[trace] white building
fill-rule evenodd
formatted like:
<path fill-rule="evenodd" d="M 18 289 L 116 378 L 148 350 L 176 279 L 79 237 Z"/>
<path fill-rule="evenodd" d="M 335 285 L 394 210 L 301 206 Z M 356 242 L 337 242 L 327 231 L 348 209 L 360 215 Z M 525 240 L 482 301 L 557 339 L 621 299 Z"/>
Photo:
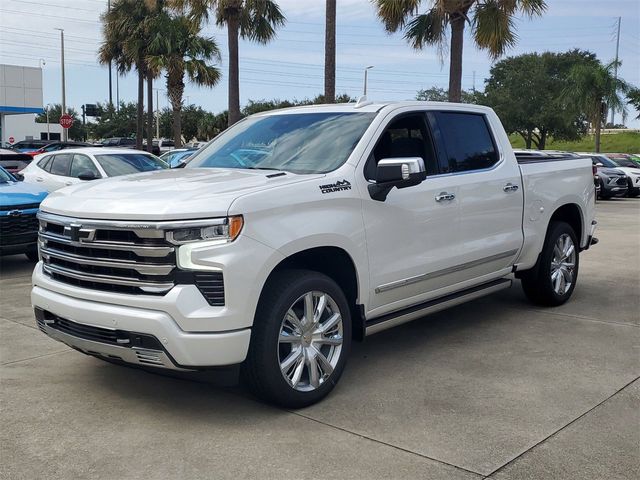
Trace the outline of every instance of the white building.
<path fill-rule="evenodd" d="M 28 139 L 61 139 L 62 127 L 57 124 L 48 125 L 44 123 L 40 124 L 35 122 L 36 114 L 44 112 L 43 105 L 42 72 L 40 68 L 9 65 L 2 64 L 0 68 L 0 142 L 3 144 L 11 139 L 15 142 Z"/>

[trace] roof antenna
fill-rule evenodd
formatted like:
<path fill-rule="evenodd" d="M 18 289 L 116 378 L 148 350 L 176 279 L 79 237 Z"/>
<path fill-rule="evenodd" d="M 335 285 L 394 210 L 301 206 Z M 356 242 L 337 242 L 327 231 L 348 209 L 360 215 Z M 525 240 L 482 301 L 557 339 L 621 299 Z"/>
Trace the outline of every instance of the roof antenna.
<path fill-rule="evenodd" d="M 369 105 L 373 104 L 373 101 L 369 100 L 368 100 L 366 95 L 361 95 L 358 99 L 354 107 L 355 109 L 360 108 Z"/>

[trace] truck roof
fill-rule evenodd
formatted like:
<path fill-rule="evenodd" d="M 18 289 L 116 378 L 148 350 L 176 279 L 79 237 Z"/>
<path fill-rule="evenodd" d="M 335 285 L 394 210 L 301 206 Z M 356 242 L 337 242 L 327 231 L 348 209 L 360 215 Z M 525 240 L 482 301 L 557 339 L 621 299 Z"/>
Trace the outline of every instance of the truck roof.
<path fill-rule="evenodd" d="M 491 108 L 479 105 L 447 102 L 423 101 L 418 101 L 414 100 L 408 101 L 369 101 L 361 99 L 355 103 L 323 104 L 298 106 L 266 111 L 255 114 L 257 116 L 267 116 L 277 114 L 291 114 L 308 113 L 331 112 L 347 113 L 352 112 L 378 112 L 386 107 L 392 107 L 392 109 L 408 107 L 422 108 L 427 107 L 438 109 L 473 111 L 486 113 L 491 111 Z"/>

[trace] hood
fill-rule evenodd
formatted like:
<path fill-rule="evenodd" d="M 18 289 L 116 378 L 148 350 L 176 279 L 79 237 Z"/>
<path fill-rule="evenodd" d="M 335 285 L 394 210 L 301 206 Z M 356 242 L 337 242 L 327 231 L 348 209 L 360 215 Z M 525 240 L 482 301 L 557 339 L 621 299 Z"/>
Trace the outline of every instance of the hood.
<path fill-rule="evenodd" d="M 207 168 L 182 168 L 184 169 L 163 170 L 85 182 L 53 192 L 42 205 L 42 210 L 52 213 L 82 218 L 130 220 L 168 220 L 206 218 L 226 215 L 231 204 L 239 196 L 274 187 L 319 178 L 324 175 L 299 175 L 288 173 L 283 175 L 277 171 Z"/>
<path fill-rule="evenodd" d="M 47 191 L 43 190 L 40 186 L 22 182 L 8 182 L 4 183 L 0 183 L 0 206 L 8 206 L 40 203 L 47 195 Z"/>
<path fill-rule="evenodd" d="M 600 166 L 599 171 L 606 175 L 612 176 L 616 176 L 623 175 L 625 173 L 618 169 L 614 168 L 601 167 Z"/>

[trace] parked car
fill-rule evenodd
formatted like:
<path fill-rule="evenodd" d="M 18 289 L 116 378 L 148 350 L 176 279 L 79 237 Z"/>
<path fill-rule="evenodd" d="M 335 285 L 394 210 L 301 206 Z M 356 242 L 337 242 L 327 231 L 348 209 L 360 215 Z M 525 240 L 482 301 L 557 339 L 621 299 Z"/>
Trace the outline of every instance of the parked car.
<path fill-rule="evenodd" d="M 198 150 L 197 148 L 186 148 L 182 149 L 174 149 L 163 154 L 160 158 L 166 162 L 172 168 L 176 168 L 182 163 L 186 161 L 192 154 Z"/>
<path fill-rule="evenodd" d="M 608 153 L 604 155 L 613 161 L 621 167 L 625 167 L 639 169 L 640 167 L 640 157 L 636 157 L 631 154 L 626 154 Z"/>
<path fill-rule="evenodd" d="M 153 155 L 160 156 L 161 154 L 160 148 L 158 142 L 154 140 L 152 143 L 152 150 L 151 152 Z M 145 139 L 143 142 L 142 150 L 144 151 L 148 151 L 147 144 L 148 143 Z"/>
<path fill-rule="evenodd" d="M 194 142 L 189 142 L 184 145 L 184 148 L 191 148 L 198 149 L 203 147 L 209 142 L 199 141 L 192 141 Z"/>
<path fill-rule="evenodd" d="M 599 154 L 587 154 L 591 156 L 594 165 L 616 170 L 624 175 L 627 186 L 625 193 L 628 197 L 636 197 L 640 195 L 640 167 L 629 167 L 621 165 L 618 160 L 614 160 L 605 155 Z M 615 196 L 624 196 L 623 194 Z"/>
<path fill-rule="evenodd" d="M 174 149 L 175 147 L 175 141 L 172 139 L 161 139 L 157 141 L 159 149 L 159 155 L 165 153 Z"/>
<path fill-rule="evenodd" d="M 38 221 L 36 217 L 40 204 L 47 194 L 45 190 L 38 186 L 26 184 L 18 180 L 10 173 L 0 166 L 0 255 L 19 254 L 24 253 L 32 261 L 38 261 L 37 245 L 38 235 Z"/>
<path fill-rule="evenodd" d="M 136 139 L 128 137 L 111 137 L 113 138 L 108 138 L 102 141 L 102 147 L 121 148 L 136 148 Z"/>
<path fill-rule="evenodd" d="M 63 187 L 90 180 L 168 168 L 167 164 L 158 158 L 146 152 L 135 150 L 101 147 L 90 147 L 92 148 L 72 149 L 38 156 L 30 165 L 21 172 L 25 182 L 40 184 L 49 191 L 53 191 Z"/>
<path fill-rule="evenodd" d="M 514 272 L 531 301 L 552 307 L 570 299 L 578 278 L 580 252 L 592 246 L 596 224 L 591 160 L 564 155 L 517 159 L 497 115 L 487 106 L 418 102 L 360 103 L 303 107 L 255 114 L 226 130 L 182 168 L 79 185 L 58 191 L 43 202 L 41 216 L 41 262 L 35 267 L 31 298 L 40 330 L 82 352 L 110 361 L 169 370 L 242 369 L 250 386 L 259 397 L 286 407 L 301 407 L 319 401 L 333 389 L 345 368 L 352 341 L 510 286 Z"/>
<path fill-rule="evenodd" d="M 16 150 L 0 149 L 0 166 L 4 168 L 11 174 L 15 175 L 31 163 L 33 159 L 30 155 Z"/>
<path fill-rule="evenodd" d="M 90 143 L 84 142 L 69 141 L 67 142 L 53 142 L 46 145 L 39 149 L 29 152 L 25 152 L 34 157 L 43 153 L 47 153 L 61 150 L 65 149 L 76 148 L 89 147 L 93 147 L 94 145 Z"/>
<path fill-rule="evenodd" d="M 17 142 L 13 145 L 13 149 L 17 150 L 21 152 L 28 152 L 37 150 L 55 141 L 53 140 L 37 140 L 31 139 L 33 140 L 25 140 Z"/>

